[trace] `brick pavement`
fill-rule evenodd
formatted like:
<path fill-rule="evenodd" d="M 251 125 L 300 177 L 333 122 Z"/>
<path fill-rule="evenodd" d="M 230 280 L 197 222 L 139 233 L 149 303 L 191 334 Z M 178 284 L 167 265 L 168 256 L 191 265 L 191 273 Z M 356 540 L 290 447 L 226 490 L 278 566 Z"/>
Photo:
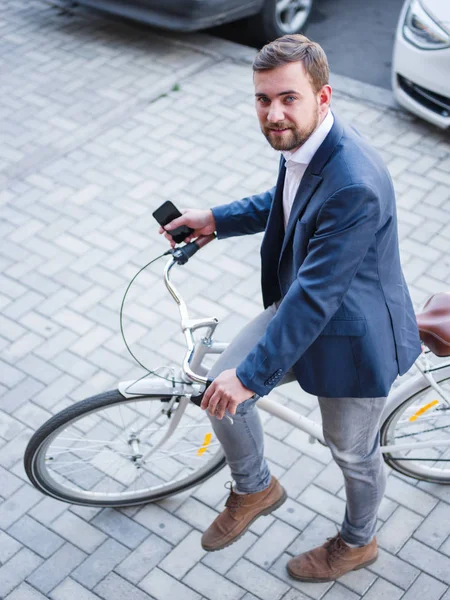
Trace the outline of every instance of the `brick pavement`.
<path fill-rule="evenodd" d="M 28 484 L 22 465 L 22 452 L 32 432 L 50 415 L 81 398 L 114 387 L 116 381 L 141 375 L 125 350 L 119 334 L 118 312 L 125 287 L 138 268 L 163 249 L 150 212 L 165 199 L 173 198 L 179 206 L 207 206 L 234 199 L 272 185 L 278 162 L 259 132 L 251 101 L 251 50 L 200 35 L 178 36 L 166 35 L 86 11 L 63 13 L 41 1 L 5 0 L 0 8 L 0 57 L 2 72 L 0 107 L 1 280 L 0 489 L 0 599 L 17 600 L 120 599 L 298 600 L 303 599 L 450 600 L 450 488 L 415 482 L 391 473 L 379 520 L 380 560 L 370 568 L 344 576 L 338 583 L 313 585 L 293 582 L 285 574 L 285 559 L 332 534 L 345 506 L 342 479 L 325 448 L 309 444 L 303 434 L 266 416 L 267 454 L 274 473 L 281 477 L 289 492 L 289 501 L 274 515 L 258 521 L 238 543 L 220 553 L 204 554 L 199 543 L 200 534 L 224 503 L 226 470 L 194 490 L 153 505 L 119 511 L 75 507 L 44 497 Z M 397 191 L 402 258 L 415 303 L 419 306 L 430 292 L 447 288 L 450 277 L 450 144 L 444 134 L 392 108 L 387 94 L 335 76 L 335 110 L 369 137 L 391 169 Z M 179 276 L 180 287 L 201 314 L 216 314 L 222 319 L 219 334 L 230 336 L 260 310 L 258 236 L 209 245 Z M 169 303 L 159 280 L 160 265 L 155 265 L 131 301 L 127 332 L 140 359 L 152 364 L 181 356 L 182 344 L 176 309 Z M 290 386 L 274 394 L 279 400 L 316 415 L 315 401 Z"/>

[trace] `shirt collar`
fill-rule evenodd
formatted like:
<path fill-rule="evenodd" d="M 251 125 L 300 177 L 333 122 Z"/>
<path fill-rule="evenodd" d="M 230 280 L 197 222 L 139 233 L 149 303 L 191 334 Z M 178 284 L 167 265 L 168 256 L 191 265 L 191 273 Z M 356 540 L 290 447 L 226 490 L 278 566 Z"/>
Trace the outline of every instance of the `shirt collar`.
<path fill-rule="evenodd" d="M 316 152 L 327 136 L 332 127 L 334 122 L 334 118 L 330 109 L 325 118 L 319 126 L 299 149 L 293 152 L 291 151 L 284 151 L 282 153 L 287 163 L 298 163 L 308 165 Z"/>

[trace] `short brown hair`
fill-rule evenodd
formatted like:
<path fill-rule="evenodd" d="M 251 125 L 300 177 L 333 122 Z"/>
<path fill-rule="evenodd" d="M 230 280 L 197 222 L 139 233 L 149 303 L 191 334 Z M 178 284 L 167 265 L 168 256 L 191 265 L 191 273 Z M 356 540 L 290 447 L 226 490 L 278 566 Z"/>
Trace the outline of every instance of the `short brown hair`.
<path fill-rule="evenodd" d="M 302 34 L 293 34 L 281 37 L 267 44 L 259 51 L 254 60 L 253 67 L 253 72 L 269 70 L 282 66 L 292 62 L 302 62 L 315 92 L 319 92 L 321 88 L 329 82 L 329 70 L 328 61 L 325 52 L 319 44 L 310 40 Z"/>

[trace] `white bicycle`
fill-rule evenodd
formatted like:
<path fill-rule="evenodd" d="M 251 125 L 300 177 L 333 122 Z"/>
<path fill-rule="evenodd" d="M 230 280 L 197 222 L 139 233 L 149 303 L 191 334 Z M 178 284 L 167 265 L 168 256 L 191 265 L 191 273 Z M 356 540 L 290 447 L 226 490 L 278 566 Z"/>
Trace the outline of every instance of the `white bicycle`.
<path fill-rule="evenodd" d="M 159 500 L 197 485 L 211 477 L 226 464 L 220 443 L 215 438 L 206 412 L 198 409 L 207 381 L 207 369 L 203 363 L 209 355 L 222 353 L 228 344 L 213 341 L 213 335 L 218 322 L 217 318 L 190 319 L 186 304 L 170 279 L 171 269 L 178 264 L 183 264 L 199 249 L 215 238 L 211 234 L 174 251 L 164 270 L 165 284 L 179 308 L 187 349 L 182 366 L 170 366 L 157 369 L 139 380 L 120 382 L 117 389 L 88 398 L 65 409 L 51 418 L 36 431 L 28 443 L 24 457 L 25 469 L 32 483 L 45 494 L 66 502 L 88 506 L 130 506 Z M 381 428 L 381 448 L 386 462 L 394 469 L 410 477 L 435 483 L 450 484 L 450 345 L 450 294 L 439 294 L 432 297 L 418 319 L 422 340 L 428 346 L 416 362 L 418 373 L 394 389 L 388 397 Z M 298 428 L 325 445 L 321 425 L 268 398 L 260 398 L 257 404 L 259 408 Z M 445 358 L 435 365 L 429 360 L 433 353 Z M 195 340 L 193 333 L 203 329 L 202 339 Z"/>

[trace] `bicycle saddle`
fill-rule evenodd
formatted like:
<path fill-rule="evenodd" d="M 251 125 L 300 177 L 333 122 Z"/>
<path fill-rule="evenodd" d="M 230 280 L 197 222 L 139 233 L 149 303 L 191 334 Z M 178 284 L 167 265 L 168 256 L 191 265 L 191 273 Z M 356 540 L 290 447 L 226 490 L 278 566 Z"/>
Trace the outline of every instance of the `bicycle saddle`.
<path fill-rule="evenodd" d="M 425 304 L 422 312 L 416 315 L 417 322 L 422 342 L 435 354 L 440 357 L 450 356 L 450 292 L 443 292 L 435 294 L 429 298 Z"/>

